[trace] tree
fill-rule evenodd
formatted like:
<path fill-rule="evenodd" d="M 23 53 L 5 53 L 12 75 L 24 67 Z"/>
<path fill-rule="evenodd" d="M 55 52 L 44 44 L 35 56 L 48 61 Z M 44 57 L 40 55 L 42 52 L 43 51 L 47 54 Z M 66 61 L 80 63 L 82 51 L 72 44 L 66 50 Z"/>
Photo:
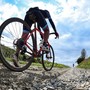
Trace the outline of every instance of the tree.
<path fill-rule="evenodd" d="M 84 49 L 83 48 L 81 52 L 81 56 L 84 60 L 86 56 L 86 50 Z"/>
<path fill-rule="evenodd" d="M 86 55 L 86 51 L 87 50 L 83 49 L 82 48 L 81 55 L 77 60 L 77 62 L 78 64 L 85 60 Z"/>

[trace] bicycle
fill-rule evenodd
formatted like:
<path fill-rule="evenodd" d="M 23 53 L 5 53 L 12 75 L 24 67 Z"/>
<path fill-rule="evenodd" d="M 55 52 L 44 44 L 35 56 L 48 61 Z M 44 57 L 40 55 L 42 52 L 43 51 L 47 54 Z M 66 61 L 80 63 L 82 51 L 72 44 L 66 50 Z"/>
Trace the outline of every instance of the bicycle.
<path fill-rule="evenodd" d="M 1 26 L 0 27 L 0 59 L 5 66 L 9 69 L 13 71 L 15 71 L 20 72 L 25 70 L 32 64 L 33 60 L 35 60 L 40 61 L 43 67 L 46 71 L 50 71 L 53 67 L 54 66 L 55 56 L 53 48 L 49 43 L 48 41 L 47 43 L 49 48 L 49 52 L 43 51 L 42 48 L 40 48 L 38 44 L 41 39 L 42 39 L 41 36 L 43 37 L 43 32 L 40 31 L 37 27 L 36 22 L 34 25 L 33 29 L 31 30 L 29 26 L 26 22 L 19 18 L 13 17 L 14 18 L 10 18 L 3 22 Z M 20 37 L 21 37 L 24 24 L 27 28 L 28 28 L 30 32 L 27 38 L 24 42 L 25 51 L 22 55 L 22 50 L 20 50 L 19 57 L 19 65 L 21 66 L 17 67 L 13 64 L 12 56 L 15 52 L 16 50 L 16 46 L 15 44 Z M 52 33 L 49 35 L 53 34 L 55 33 Z M 47 56 L 48 54 L 48 58 Z"/>

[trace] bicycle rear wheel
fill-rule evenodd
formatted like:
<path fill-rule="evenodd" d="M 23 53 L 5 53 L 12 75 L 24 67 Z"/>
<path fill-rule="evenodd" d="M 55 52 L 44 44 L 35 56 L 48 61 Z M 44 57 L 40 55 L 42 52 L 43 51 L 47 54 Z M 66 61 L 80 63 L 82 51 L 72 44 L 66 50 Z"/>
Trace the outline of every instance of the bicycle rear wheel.
<path fill-rule="evenodd" d="M 47 71 L 49 71 L 53 68 L 55 59 L 54 51 L 51 45 L 50 44 L 49 52 L 48 53 L 44 51 L 42 51 L 42 62 L 43 68 Z"/>
<path fill-rule="evenodd" d="M 23 30 L 23 26 L 25 25 L 30 31 L 30 27 L 27 25 L 28 24 L 21 19 L 17 18 L 11 18 L 7 20 L 1 25 L 0 30 L 0 58 L 3 64 L 9 69 L 15 71 L 20 72 L 28 68 L 31 64 L 33 59 L 33 55 L 27 54 L 29 53 L 19 54 L 18 62 L 19 60 L 19 67 L 16 67 L 13 63 L 13 57 L 12 57 L 13 55 L 16 51 L 16 46 L 14 45 L 14 41 L 15 42 L 20 38 L 21 38 Z M 32 34 L 31 37 L 29 39 L 29 45 L 31 45 L 33 50 L 33 37 L 34 38 Z M 26 46 L 27 50 L 29 50 L 28 48 L 27 48 Z M 31 51 L 27 51 L 29 52 Z"/>

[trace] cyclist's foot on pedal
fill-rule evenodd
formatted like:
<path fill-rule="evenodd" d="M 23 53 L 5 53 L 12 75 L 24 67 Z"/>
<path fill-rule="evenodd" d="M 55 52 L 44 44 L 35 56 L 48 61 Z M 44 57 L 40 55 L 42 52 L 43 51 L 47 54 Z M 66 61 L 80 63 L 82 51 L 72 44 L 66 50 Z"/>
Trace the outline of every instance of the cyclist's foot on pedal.
<path fill-rule="evenodd" d="M 47 43 L 43 42 L 45 41 L 43 40 L 42 39 L 39 45 L 40 45 L 40 48 L 43 48 L 41 49 L 48 52 L 49 51 L 49 47 L 48 47 Z"/>
<path fill-rule="evenodd" d="M 49 47 L 44 45 L 41 47 L 43 51 L 47 51 L 48 52 L 49 51 Z"/>
<path fill-rule="evenodd" d="M 14 53 L 12 60 L 13 58 L 13 64 L 17 67 L 19 67 L 18 58 Z"/>

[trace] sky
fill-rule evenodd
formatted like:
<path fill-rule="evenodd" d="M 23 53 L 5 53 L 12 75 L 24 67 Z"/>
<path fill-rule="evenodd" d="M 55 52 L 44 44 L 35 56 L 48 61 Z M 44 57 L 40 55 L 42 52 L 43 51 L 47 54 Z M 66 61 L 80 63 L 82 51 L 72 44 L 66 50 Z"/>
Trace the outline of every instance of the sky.
<path fill-rule="evenodd" d="M 54 37 L 56 36 L 50 36 L 49 40 L 54 49 L 55 53 L 55 62 L 71 66 L 74 64 L 76 65 L 76 63 L 75 63 L 78 57 L 79 58 L 81 56 L 81 52 L 83 48 L 86 50 L 86 58 L 90 56 L 90 0 L 0 0 L 0 25 L 7 19 L 11 17 L 18 17 L 24 19 L 26 12 L 30 7 L 35 7 L 37 6 L 41 9 L 45 9 L 49 10 L 51 16 L 55 24 L 57 31 L 59 34 L 59 39 L 55 39 Z M 50 24 L 47 19 L 48 26 L 49 24 L 50 32 L 53 32 L 53 30 Z"/>

